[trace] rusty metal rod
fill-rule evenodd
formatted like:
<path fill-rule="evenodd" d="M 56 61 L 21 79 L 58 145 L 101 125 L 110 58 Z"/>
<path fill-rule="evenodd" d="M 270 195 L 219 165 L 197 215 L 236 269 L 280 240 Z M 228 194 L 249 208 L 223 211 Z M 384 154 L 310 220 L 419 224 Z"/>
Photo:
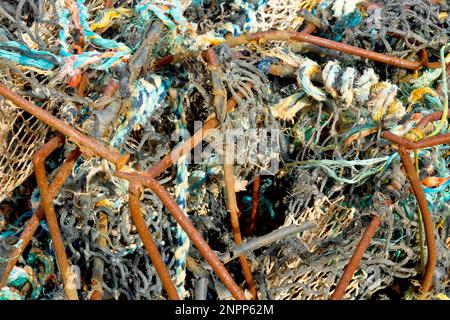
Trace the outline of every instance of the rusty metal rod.
<path fill-rule="evenodd" d="M 425 116 L 418 122 L 416 127 L 421 129 L 431 122 L 441 120 L 442 116 L 442 111 L 438 111 L 440 112 L 434 112 L 430 113 Z M 450 119 L 450 112 L 448 115 L 448 119 Z"/>
<path fill-rule="evenodd" d="M 399 153 L 408 179 L 410 183 L 422 214 L 424 225 L 427 244 L 428 257 L 426 269 L 422 281 L 421 292 L 428 292 L 430 289 L 435 268 L 437 256 L 436 246 L 434 234 L 434 227 L 431 215 L 423 189 L 417 173 L 409 154 L 405 149 L 411 149 L 413 150 L 437 145 L 450 142 L 450 134 L 443 134 L 423 139 L 418 142 L 413 142 L 405 138 L 396 135 L 390 132 L 383 132 L 382 137 L 390 141 L 399 145 Z M 423 121 L 424 125 L 428 120 L 433 121 L 433 116 L 430 116 L 427 120 Z"/>
<path fill-rule="evenodd" d="M 224 153 L 225 153 L 223 165 L 225 182 L 225 188 L 227 203 L 227 207 L 230 214 L 232 229 L 236 245 L 237 244 L 242 244 L 242 239 L 238 216 L 239 211 L 236 198 L 236 194 L 234 184 L 233 164 L 228 158 L 229 155 L 234 156 L 234 142 L 225 145 Z M 225 106 L 227 102 L 227 93 L 224 87 L 222 79 L 222 70 L 220 66 L 215 52 L 213 48 L 211 48 L 205 52 L 205 57 L 208 62 L 211 75 L 211 80 L 213 89 L 214 101 L 214 105 L 217 117 L 220 123 L 223 123 L 227 115 L 227 111 Z M 245 256 L 239 257 L 239 258 L 243 274 L 249 289 L 254 299 L 258 299 L 255 281 L 253 279 L 250 266 Z"/>
<path fill-rule="evenodd" d="M 43 110 L 24 99 L 0 83 L 0 95 L 2 95 L 16 104 L 21 108 L 35 116 L 40 120 L 49 125 L 54 126 L 62 133 L 69 136 L 74 142 L 82 142 L 80 146 L 83 152 L 98 154 L 100 156 L 111 162 L 115 163 L 117 169 L 121 169 L 129 159 L 129 155 L 123 156 L 113 149 L 109 149 L 94 139 L 84 135 L 66 124 L 54 117 L 49 113 Z M 236 298 L 245 299 L 244 294 L 240 291 L 240 295 L 236 288 L 240 290 L 226 270 L 222 264 L 222 268 L 227 272 L 225 276 L 220 276 L 218 277 L 228 280 L 228 285 Z M 217 126 L 217 119 L 214 118 L 210 123 L 213 127 Z M 221 263 L 215 255 L 215 259 L 207 257 L 207 260 Z M 172 161 L 169 159 L 167 166 L 172 165 Z M 229 285 L 230 278 L 235 287 Z M 209 249 L 214 256 L 214 254 L 208 245 Z M 201 240 L 207 245 L 205 241 L 202 238 Z M 195 230 L 198 236 L 200 236 L 196 230 Z M 222 271 L 219 266 L 219 271 Z M 217 269 L 215 265 L 213 268 Z M 195 229 L 192 224 L 190 225 Z"/>
<path fill-rule="evenodd" d="M 422 213 L 428 252 L 428 256 L 426 268 L 422 281 L 421 290 L 423 292 L 427 292 L 430 290 L 437 259 L 437 254 L 434 230 L 434 226 L 426 198 L 417 172 L 411 159 L 410 155 L 403 146 L 400 146 L 398 151 L 405 169 L 407 176 L 417 200 L 420 209 Z"/>
<path fill-rule="evenodd" d="M 224 160 L 224 172 L 225 186 L 227 205 L 228 210 L 230 214 L 230 218 L 235 242 L 237 245 L 242 244 L 242 238 L 239 224 L 239 220 L 238 215 L 239 211 L 235 192 L 234 183 L 233 165 L 225 162 L 228 160 Z M 258 296 L 255 282 L 252 275 L 251 269 L 246 256 L 240 256 L 239 259 L 242 269 L 243 274 L 250 292 L 255 300 L 257 300 Z"/>
<path fill-rule="evenodd" d="M 63 134 L 78 145 L 83 153 L 88 155 L 93 154 L 97 155 L 113 163 L 119 171 L 129 160 L 129 155 L 122 155 L 117 150 L 107 147 L 93 138 L 85 135 L 73 128 L 69 125 L 52 115 L 52 114 L 28 101 L 1 83 L 0 84 L 0 95 L 6 98 L 16 105 L 34 116 L 41 121 Z"/>
<path fill-rule="evenodd" d="M 307 33 L 281 30 L 270 30 L 249 34 L 244 34 L 240 36 L 228 38 L 219 45 L 226 45 L 233 47 L 248 44 L 249 42 L 258 41 L 262 42 L 269 41 L 293 41 L 304 42 L 337 51 L 360 57 L 369 59 L 391 65 L 406 69 L 417 70 L 423 66 L 424 60 L 418 61 L 411 61 L 384 54 L 379 53 L 319 37 Z M 158 69 L 163 67 L 168 64 L 175 64 L 189 57 L 195 56 L 196 52 L 188 52 L 180 55 L 168 56 L 156 60 L 153 64 L 153 69 Z"/>
<path fill-rule="evenodd" d="M 80 82 L 78 86 L 78 94 L 81 98 L 82 97 L 85 95 L 85 91 L 88 86 L 89 82 L 89 80 L 88 75 L 86 71 L 85 71 L 81 73 L 81 78 Z"/>
<path fill-rule="evenodd" d="M 359 266 L 364 253 L 369 245 L 372 238 L 381 222 L 381 220 L 378 216 L 374 215 L 370 223 L 362 237 L 356 249 L 349 262 L 345 268 L 344 272 L 335 290 L 331 296 L 329 300 L 338 300 L 342 299 L 349 284 L 355 272 Z"/>
<path fill-rule="evenodd" d="M 214 115 L 205 121 L 202 127 L 198 130 L 189 138 L 181 145 L 176 147 L 168 154 L 156 164 L 147 170 L 144 175 L 155 178 L 162 174 L 166 170 L 172 166 L 176 161 L 196 147 L 199 144 L 220 124 L 218 120 Z M 226 109 L 228 113 L 233 110 L 237 103 L 236 100 L 233 98 L 227 101 Z M 244 96 L 241 92 L 237 92 L 237 96 L 241 98 Z M 247 83 L 245 84 L 251 89 L 251 84 Z"/>
<path fill-rule="evenodd" d="M 116 172 L 116 176 L 132 181 L 138 181 L 147 187 L 152 188 L 153 185 L 168 200 L 164 201 L 158 193 L 157 194 L 185 231 L 196 246 L 236 299 L 245 299 L 245 296 L 231 277 L 226 269 L 195 228 L 187 217 L 183 215 L 177 217 L 175 216 L 182 212 L 164 188 L 158 184 L 154 178 L 160 175 L 181 157 L 194 148 L 206 137 L 211 130 L 218 126 L 219 122 L 215 117 L 210 117 L 205 123 L 197 132 L 182 145 L 176 148 L 159 162 L 144 173 L 120 172 Z M 236 100 L 229 100 L 227 103 L 227 112 L 231 111 L 236 105 Z M 183 219 L 183 224 L 179 222 Z M 239 97 L 243 94 L 238 93 Z"/>
<path fill-rule="evenodd" d="M 253 41 L 265 42 L 268 41 L 294 41 L 305 42 L 322 47 L 360 57 L 365 58 L 406 69 L 417 70 L 422 66 L 422 62 L 412 61 L 407 60 L 371 51 L 334 41 L 308 34 L 299 32 L 279 30 L 268 30 L 270 31 L 259 32 L 250 34 L 246 34 L 236 37 L 228 39 L 222 43 L 234 47 L 246 44 Z"/>
<path fill-rule="evenodd" d="M 434 146 L 450 142 L 450 133 L 442 134 L 426 138 L 417 142 L 414 142 L 385 130 L 381 135 L 384 138 L 394 143 L 405 147 L 412 150 L 416 149 L 420 149 Z"/>
<path fill-rule="evenodd" d="M 110 79 L 108 83 L 103 90 L 103 95 L 92 104 L 92 108 L 95 110 L 102 110 L 106 107 L 113 101 L 116 100 L 114 96 L 119 87 L 119 82 L 118 82 L 114 78 Z"/>
<path fill-rule="evenodd" d="M 168 295 L 170 300 L 180 300 L 176 287 L 171 278 L 171 276 L 160 254 L 141 212 L 140 201 L 141 187 L 133 182 L 130 182 L 129 189 L 129 200 L 130 214 L 137 231 L 152 262 Z"/>
<path fill-rule="evenodd" d="M 104 261 L 98 257 L 94 257 L 92 273 L 91 284 L 93 290 L 91 295 L 90 300 L 102 300 L 103 296 L 103 287 L 104 265 Z M 98 217 L 99 221 L 98 232 L 99 234 L 96 240 L 97 245 L 101 248 L 106 248 L 108 247 L 106 238 L 108 233 L 108 218 L 106 214 L 102 212 L 100 212 Z"/>
<path fill-rule="evenodd" d="M 213 129 L 217 127 L 219 123 L 215 117 L 212 117 L 203 124 L 202 128 L 198 130 L 181 145 L 177 146 L 168 154 L 156 164 L 154 165 L 145 172 L 149 177 L 157 177 L 173 165 L 176 161 L 196 147 L 199 144 L 213 131 Z M 227 106 L 233 105 L 233 108 L 236 104 L 233 100 L 229 100 Z"/>
<path fill-rule="evenodd" d="M 297 69 L 288 65 L 284 65 L 272 63 L 269 67 L 268 70 L 268 74 L 280 77 L 295 78 Z"/>
<path fill-rule="evenodd" d="M 306 34 L 310 34 L 314 33 L 317 29 L 317 26 L 310 22 L 309 22 L 301 32 L 301 33 Z"/>
<path fill-rule="evenodd" d="M 145 186 L 149 187 L 160 199 L 175 219 L 183 229 L 202 255 L 218 276 L 235 299 L 240 300 L 246 300 L 246 297 L 217 256 L 212 250 L 189 219 L 184 214 L 175 201 L 163 186 L 162 186 L 152 177 L 146 179 L 146 183 Z"/>
<path fill-rule="evenodd" d="M 227 102 L 227 93 L 224 86 L 222 78 L 222 69 L 219 63 L 215 52 L 212 47 L 205 52 L 204 56 L 208 62 L 213 90 L 215 114 L 219 123 L 224 123 L 228 111 L 226 106 Z M 224 166 L 225 186 L 228 210 L 230 213 L 231 221 L 235 242 L 239 245 L 242 241 L 242 239 L 239 225 L 238 214 L 239 210 L 238 209 L 234 187 L 233 165 L 225 160 L 223 166 Z M 249 289 L 254 299 L 258 298 L 256 289 L 256 285 L 252 275 L 250 266 L 245 255 L 239 258 L 243 274 Z M 226 145 L 225 150 L 226 155 L 229 148 L 234 149 L 234 145 Z"/>
<path fill-rule="evenodd" d="M 161 58 L 155 59 L 152 65 L 152 68 L 156 70 L 160 69 L 166 66 L 171 64 L 175 64 L 187 58 L 191 57 L 195 55 L 195 52 L 190 51 L 183 54 L 173 55 L 168 55 Z M 305 27 L 301 32 L 301 33 L 306 34 L 310 34 L 314 33 L 317 29 L 317 27 L 312 23 L 308 23 Z"/>
<path fill-rule="evenodd" d="M 4 287 L 11 271 L 12 271 L 22 253 L 30 242 L 40 223 L 44 216 L 42 205 L 41 202 L 38 207 L 26 224 L 19 238 L 22 242 L 20 246 L 12 252 L 5 269 L 0 282 L 0 288 Z M 50 196 L 53 198 L 58 194 L 61 188 L 71 174 L 72 169 L 81 153 L 79 149 L 77 148 L 68 155 L 65 161 L 60 167 L 49 189 Z"/>
<path fill-rule="evenodd" d="M 211 48 L 206 51 L 204 55 L 209 64 L 210 73 L 211 77 L 211 81 L 213 89 L 214 102 L 213 103 L 215 110 L 215 114 L 217 119 L 220 123 L 224 122 L 227 114 L 227 110 L 226 106 L 227 102 L 227 93 L 224 87 L 222 77 L 222 70 L 220 66 L 216 55 L 213 48 Z"/>
<path fill-rule="evenodd" d="M 261 182 L 261 177 L 258 175 L 255 179 L 252 186 L 252 203 L 250 217 L 250 222 L 249 226 L 248 231 L 249 234 L 253 234 L 256 228 L 256 222 L 258 214 L 259 208 L 259 197 Z"/>
<path fill-rule="evenodd" d="M 442 63 L 439 61 L 433 62 L 429 62 L 428 59 L 428 53 L 426 49 L 425 48 L 420 51 L 420 53 L 422 58 L 422 62 L 423 66 L 434 69 L 436 68 L 440 68 L 442 67 Z"/>
<path fill-rule="evenodd" d="M 62 277 L 65 292 L 67 300 L 78 300 L 78 295 L 76 289 L 74 276 L 70 270 L 70 264 L 67 258 L 62 236 L 59 227 L 55 211 L 53 205 L 53 198 L 50 192 L 45 169 L 45 159 L 55 150 L 64 144 L 64 137 L 57 136 L 51 140 L 45 145 L 34 155 L 32 160 L 35 172 L 36 179 L 39 187 L 42 206 L 50 232 L 57 261 Z"/>

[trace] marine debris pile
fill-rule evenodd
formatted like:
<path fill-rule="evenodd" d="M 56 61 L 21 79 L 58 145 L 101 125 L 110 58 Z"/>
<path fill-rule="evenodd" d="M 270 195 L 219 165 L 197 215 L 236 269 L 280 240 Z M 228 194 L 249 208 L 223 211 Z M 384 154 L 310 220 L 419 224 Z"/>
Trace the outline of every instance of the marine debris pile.
<path fill-rule="evenodd" d="M 265 299 L 423 299 L 446 300 L 450 299 L 450 146 L 448 88 L 450 53 L 450 7 L 443 1 L 411 0 L 165 0 L 0 0 L 0 300 L 56 299 L 85 300 L 184 299 L 192 300 Z"/>

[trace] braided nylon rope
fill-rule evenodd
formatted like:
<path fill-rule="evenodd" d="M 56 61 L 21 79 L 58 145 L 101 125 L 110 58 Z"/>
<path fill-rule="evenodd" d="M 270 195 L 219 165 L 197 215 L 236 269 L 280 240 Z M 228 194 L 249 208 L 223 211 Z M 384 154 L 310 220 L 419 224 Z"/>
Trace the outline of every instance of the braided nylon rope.
<path fill-rule="evenodd" d="M 184 285 L 186 274 L 185 270 L 186 268 L 186 259 L 189 251 L 190 241 L 183 229 L 177 224 L 176 235 L 175 235 L 178 247 L 175 252 L 175 284 L 180 298 L 184 298 L 186 295 Z M 179 206 L 187 216 L 187 191 L 189 186 L 188 181 L 188 163 L 185 154 L 177 162 L 177 170 L 175 192 L 176 199 Z M 177 105 L 175 112 L 177 119 L 176 133 L 182 144 L 186 139 L 186 128 L 184 110 L 182 102 L 178 95 L 176 103 Z"/>
<path fill-rule="evenodd" d="M 110 142 L 112 146 L 117 147 L 121 146 L 132 130 L 137 125 L 144 125 L 152 115 L 158 107 L 160 107 L 165 97 L 169 83 L 159 76 L 157 75 L 151 75 L 148 81 L 141 79 L 135 82 L 132 95 L 133 103 L 125 120 L 120 124 Z"/>

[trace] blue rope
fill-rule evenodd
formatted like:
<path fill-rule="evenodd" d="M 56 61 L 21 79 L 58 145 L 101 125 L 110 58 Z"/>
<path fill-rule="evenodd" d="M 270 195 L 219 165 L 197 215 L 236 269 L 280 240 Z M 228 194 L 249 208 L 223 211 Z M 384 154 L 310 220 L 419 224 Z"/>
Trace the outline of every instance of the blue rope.
<path fill-rule="evenodd" d="M 119 51 L 118 54 L 122 53 L 122 55 L 131 53 L 131 49 L 123 43 L 113 40 L 109 39 L 105 39 L 95 32 L 92 31 L 87 21 L 87 19 L 89 16 L 87 9 L 84 3 L 85 0 L 78 0 L 77 4 L 79 11 L 80 23 L 82 27 L 84 35 L 89 42 L 98 47 L 105 49 L 110 49 Z"/>
<path fill-rule="evenodd" d="M 256 2 L 256 1 L 253 3 L 241 0 L 235 0 L 234 3 L 235 4 L 241 9 L 242 13 L 246 16 L 246 20 L 243 26 L 243 30 L 245 31 L 249 31 L 252 29 L 252 25 L 258 24 L 257 23 L 256 18 L 256 14 L 260 9 L 266 5 L 267 1 L 268 0 L 260 0 Z"/>
<path fill-rule="evenodd" d="M 13 61 L 23 66 L 35 67 L 44 70 L 50 70 L 63 61 L 61 58 L 49 52 L 39 50 L 35 50 L 31 49 L 20 43 L 13 41 L 9 41 L 0 43 L 0 58 L 9 59 L 7 60 Z"/>
<path fill-rule="evenodd" d="M 33 67 L 43 70 L 50 70 L 60 65 L 64 64 L 63 75 L 67 73 L 71 75 L 78 69 L 86 65 L 91 65 L 92 68 L 98 70 L 106 70 L 131 54 L 131 49 L 124 44 L 113 40 L 103 38 L 99 35 L 91 30 L 87 21 L 88 15 L 84 0 L 78 0 L 77 3 L 80 18 L 80 22 L 86 39 L 95 47 L 108 50 L 109 56 L 105 56 L 105 54 L 96 50 L 75 54 L 71 52 L 68 44 L 68 40 L 70 36 L 70 30 L 73 26 L 70 22 L 71 15 L 69 10 L 64 8 L 59 11 L 58 22 L 60 26 L 59 35 L 59 55 L 50 52 L 39 50 L 33 50 L 20 43 L 13 41 L 4 42 L 0 44 L 0 58 L 4 58 L 17 63 L 22 66 Z"/>
<path fill-rule="evenodd" d="M 177 225 L 175 237 L 178 247 L 175 252 L 175 284 L 179 295 L 183 300 L 186 295 L 186 291 L 184 287 L 186 274 L 186 259 L 188 255 L 190 245 L 190 241 L 184 230 L 178 225 Z M 177 170 L 175 192 L 176 200 L 178 205 L 185 215 L 187 215 L 187 195 L 189 186 L 188 175 L 189 177 L 187 156 L 186 155 L 177 160 Z M 186 129 L 185 114 L 182 101 L 178 95 L 177 97 L 177 106 L 175 113 L 178 121 L 177 122 L 176 131 L 181 143 L 182 143 L 187 139 L 188 135 Z"/>
<path fill-rule="evenodd" d="M 187 22 L 186 18 L 182 15 L 181 2 L 178 0 L 162 0 L 158 1 L 150 0 L 143 0 L 135 6 L 135 10 L 138 14 L 142 22 L 148 22 L 154 15 L 159 19 L 172 31 L 179 27 L 181 31 L 185 31 L 187 26 Z"/>
<path fill-rule="evenodd" d="M 141 79 L 135 82 L 132 95 L 132 100 L 133 102 L 130 108 L 127 112 L 125 119 L 117 129 L 110 143 L 114 147 L 118 147 L 122 145 L 129 134 L 136 125 L 144 125 L 149 119 L 155 111 L 162 103 L 167 93 L 170 83 L 166 80 L 157 75 L 151 75 L 148 80 Z"/>

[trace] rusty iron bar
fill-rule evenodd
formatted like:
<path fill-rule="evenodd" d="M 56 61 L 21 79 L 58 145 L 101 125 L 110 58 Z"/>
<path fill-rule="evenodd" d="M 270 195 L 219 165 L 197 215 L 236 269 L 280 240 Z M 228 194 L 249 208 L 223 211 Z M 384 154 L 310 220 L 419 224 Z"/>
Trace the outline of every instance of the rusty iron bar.
<path fill-rule="evenodd" d="M 233 168 L 232 164 L 224 163 L 224 168 L 225 188 L 226 194 L 227 206 L 230 216 L 231 224 L 235 242 L 238 245 L 242 243 L 242 238 L 239 224 L 239 220 L 238 215 L 239 211 L 236 196 L 234 185 L 234 179 Z M 248 286 L 250 292 L 255 300 L 257 300 L 258 296 L 255 282 L 253 278 L 250 266 L 247 259 L 245 255 L 241 255 L 239 259 L 242 269 L 243 274 Z"/>
<path fill-rule="evenodd" d="M 430 113 L 425 116 L 418 122 L 416 127 L 420 129 L 422 129 L 427 126 L 430 122 L 438 121 L 441 120 L 442 116 L 442 111 L 438 111 L 440 112 L 434 112 Z M 450 119 L 450 112 L 447 117 Z"/>
<path fill-rule="evenodd" d="M 104 89 L 103 94 L 103 96 L 109 97 L 113 96 L 118 89 L 119 87 L 119 82 L 113 78 L 112 77 Z"/>
<path fill-rule="evenodd" d="M 58 265 L 61 273 L 66 298 L 70 300 L 78 300 L 78 295 L 76 289 L 74 276 L 70 270 L 70 264 L 67 258 L 62 236 L 59 227 L 55 211 L 53 205 L 53 198 L 49 189 L 45 167 L 45 161 L 48 156 L 59 147 L 63 146 L 65 138 L 58 136 L 50 140 L 47 144 L 46 144 L 34 155 L 32 160 L 36 178 L 40 191 L 41 202 L 52 240 Z"/>
<path fill-rule="evenodd" d="M 172 166 L 176 161 L 196 147 L 200 143 L 219 125 L 218 119 L 214 116 L 213 116 L 206 120 L 202 127 L 198 130 L 182 144 L 174 148 L 173 150 L 157 163 L 147 170 L 145 172 L 142 176 L 146 176 L 150 177 L 155 178 L 159 176 L 166 170 Z M 235 99 L 231 99 L 227 101 L 226 109 L 228 113 L 233 110 L 237 103 Z M 244 96 L 241 92 L 237 92 L 237 96 L 241 98 Z M 251 87 L 250 83 L 246 83 L 247 86 Z"/>
<path fill-rule="evenodd" d="M 95 110 L 102 110 L 114 100 L 114 96 L 119 87 L 119 82 L 113 78 L 111 79 L 110 79 L 108 83 L 103 90 L 103 95 L 93 103 L 92 108 Z"/>
<path fill-rule="evenodd" d="M 173 55 L 168 55 L 161 58 L 155 59 L 152 64 L 152 68 L 155 70 L 158 70 L 168 65 L 174 64 L 178 63 L 187 58 L 194 56 L 197 53 L 193 52 L 190 51 L 183 54 Z M 312 23 L 308 23 L 305 28 L 301 31 L 301 33 L 306 34 L 310 34 L 314 33 L 317 29 L 317 27 Z"/>
<path fill-rule="evenodd" d="M 429 62 L 428 59 L 428 53 L 426 49 L 425 48 L 420 51 L 420 52 L 422 60 L 422 65 L 426 67 L 434 69 L 443 67 L 442 66 L 442 63 L 439 61 L 433 62 Z"/>
<path fill-rule="evenodd" d="M 216 55 L 213 48 L 211 48 L 206 51 L 204 55 L 209 64 L 209 66 L 213 91 L 214 100 L 213 103 L 215 110 L 215 115 L 220 124 L 224 122 L 227 114 L 226 106 L 227 100 L 227 94 L 223 84 L 222 77 L 222 71 L 220 66 Z"/>
<path fill-rule="evenodd" d="M 104 261 L 98 257 L 94 257 L 92 272 L 91 285 L 93 290 L 91 295 L 90 300 L 103 300 L 103 287 L 104 265 Z M 96 242 L 99 248 L 108 248 L 106 237 L 108 232 L 108 218 L 106 214 L 102 212 L 100 212 L 98 217 L 99 221 L 99 225 L 98 230 L 99 234 Z"/>
<path fill-rule="evenodd" d="M 400 146 L 398 151 L 405 169 L 407 176 L 417 200 L 420 209 L 422 213 L 428 252 L 428 256 L 426 268 L 422 281 L 421 290 L 423 292 L 427 292 L 430 290 L 431 286 L 437 259 L 437 253 L 435 239 L 434 226 L 426 198 L 417 172 L 411 159 L 410 155 L 406 150 L 404 146 Z"/>
<path fill-rule="evenodd" d="M 304 42 L 308 43 L 332 50 L 337 51 L 391 65 L 401 68 L 412 70 L 416 70 L 422 67 L 424 63 L 424 58 L 419 61 L 411 61 L 380 53 L 360 48 L 312 35 L 307 33 L 281 30 L 270 30 L 249 34 L 244 34 L 240 36 L 228 38 L 223 42 L 218 45 L 227 45 L 231 47 L 235 47 L 257 41 L 261 42 L 272 41 L 291 41 Z M 199 53 L 192 52 L 189 52 L 178 55 L 167 56 L 157 59 L 153 63 L 153 68 L 157 70 L 169 64 L 175 64 L 186 58 L 194 56 Z"/>
<path fill-rule="evenodd" d="M 99 147 L 96 151 L 101 150 L 97 154 L 102 157 L 105 155 L 103 151 L 110 150 L 112 154 L 120 154 L 113 149 L 109 149 L 96 140 L 84 135 L 66 124 L 61 125 L 61 121 L 53 116 L 49 113 L 43 110 L 24 99 L 0 83 L 0 94 L 10 100 L 21 108 L 35 116 L 40 120 L 48 125 L 56 125 L 56 127 L 63 134 L 69 134 L 72 140 L 85 142 L 81 151 L 93 153 L 92 148 Z M 236 299 L 245 299 L 245 295 L 236 284 L 226 269 L 208 245 L 202 238 L 187 217 L 187 221 L 180 223 L 183 229 L 186 225 L 189 231 L 185 230 L 188 235 L 195 244 L 207 247 L 200 247 L 199 251 L 206 255 L 205 259 L 213 264 L 212 267 L 218 274 L 220 279 L 225 281 L 225 285 Z M 112 162 L 117 160 L 116 168 L 120 168 L 128 161 L 129 155 L 119 158 L 106 153 L 107 159 Z M 163 190 L 159 193 L 164 195 L 172 200 L 170 211 L 173 213 L 174 205 L 179 211 L 175 211 L 175 215 L 181 211 L 177 205 L 170 197 L 170 194 L 161 186 Z M 147 174 L 141 172 L 138 177 L 148 181 L 150 177 L 150 183 L 155 182 L 159 187 L 159 184 Z M 168 166 L 162 169 L 161 173 L 173 164 L 169 154 L 169 159 L 160 165 L 159 168 Z M 211 118 L 209 125 L 213 128 L 218 125 L 217 119 Z M 226 105 L 232 109 L 235 105 L 235 101 L 229 101 L 233 103 Z M 205 132 L 204 128 L 200 131 L 200 135 Z M 183 221 L 183 216 L 178 218 Z"/>
<path fill-rule="evenodd" d="M 422 214 L 424 226 L 427 245 L 428 257 L 426 269 L 422 281 L 421 292 L 428 292 L 432 284 L 432 280 L 436 264 L 437 254 L 434 233 L 434 227 L 431 215 L 425 195 L 418 175 L 409 154 L 405 149 L 414 150 L 434 146 L 450 142 L 450 134 L 443 134 L 423 139 L 418 142 L 413 142 L 405 138 L 396 135 L 390 132 L 383 132 L 381 136 L 389 141 L 399 145 L 399 153 L 408 179 L 410 183 Z M 428 122 L 433 120 L 434 114 L 426 120 L 422 119 L 423 123 L 422 122 L 423 127 Z"/>
<path fill-rule="evenodd" d="M 162 259 L 157 247 L 142 215 L 140 204 L 140 198 L 142 186 L 139 185 L 133 182 L 130 182 L 129 187 L 129 205 L 131 218 L 142 241 L 146 250 L 148 253 L 153 264 L 168 295 L 170 300 L 180 300 L 176 287 L 171 278 L 171 275 Z"/>
<path fill-rule="evenodd" d="M 157 163 L 150 168 L 145 171 L 144 174 L 150 177 L 157 177 L 161 175 L 164 171 L 171 167 L 174 163 L 193 149 L 207 137 L 212 131 L 215 128 L 219 125 L 218 118 L 212 117 L 205 121 L 202 127 L 198 130 L 182 144 L 174 148 L 173 150 Z M 234 100 L 229 100 L 227 106 L 228 108 L 232 104 L 231 110 L 236 104 Z"/>
<path fill-rule="evenodd" d="M 148 187 L 158 196 L 175 219 L 184 230 L 194 244 L 230 292 L 235 299 L 240 300 L 246 300 L 245 295 L 228 272 L 220 260 L 200 234 L 189 219 L 184 214 L 175 201 L 170 195 L 165 188 L 162 187 L 155 179 L 151 178 L 150 183 Z"/>
<path fill-rule="evenodd" d="M 227 207 L 230 214 L 232 228 L 235 241 L 238 245 L 242 243 L 242 238 L 239 225 L 238 212 L 239 212 L 234 185 L 233 164 L 229 161 L 228 156 L 230 153 L 234 156 L 234 143 L 225 145 L 223 162 L 226 195 L 227 203 Z M 214 105 L 216 112 L 216 116 L 221 124 L 225 120 L 227 113 L 226 107 L 225 106 L 227 102 L 227 94 L 222 81 L 222 71 L 215 52 L 212 47 L 205 52 L 205 57 L 209 64 L 214 100 Z M 239 258 L 245 280 L 254 299 L 258 298 L 255 281 L 253 279 L 250 266 L 245 256 L 238 257 Z"/>
<path fill-rule="evenodd" d="M 246 34 L 236 37 L 228 39 L 222 43 L 234 47 L 247 44 L 247 43 L 255 41 L 263 42 L 270 41 L 292 41 L 305 42 L 322 47 L 360 57 L 369 59 L 391 65 L 406 69 L 415 70 L 419 69 L 422 65 L 422 62 L 411 61 L 383 54 L 345 44 L 304 33 L 291 31 L 273 30 L 261 32 Z"/>
<path fill-rule="evenodd" d="M 268 73 L 275 76 L 282 77 L 295 78 L 296 76 L 296 70 L 295 68 L 288 65 L 283 65 L 271 63 L 268 69 Z M 309 22 L 306 26 L 301 32 L 301 33 L 306 34 L 310 34 L 314 33 L 317 29 L 316 25 L 312 24 L 314 23 Z"/>
<path fill-rule="evenodd" d="M 250 215 L 250 222 L 248 230 L 248 234 L 253 234 L 256 228 L 256 224 L 259 208 L 259 196 L 261 184 L 261 177 L 258 175 L 255 179 L 252 186 L 252 203 Z"/>
<path fill-rule="evenodd" d="M 12 271 L 22 253 L 30 242 L 40 223 L 44 216 L 42 201 L 31 217 L 27 222 L 19 238 L 22 242 L 20 246 L 12 252 L 9 259 L 0 283 L 0 288 L 4 287 L 11 271 Z M 58 194 L 61 188 L 70 175 L 73 167 L 81 154 L 80 150 L 77 148 L 68 155 L 65 161 L 60 167 L 49 189 L 50 196 L 53 198 Z"/>
<path fill-rule="evenodd" d="M 370 223 L 362 237 L 356 249 L 349 262 L 345 268 L 344 272 L 339 282 L 329 300 L 338 300 L 342 299 L 349 284 L 355 272 L 359 266 L 364 253 L 369 245 L 371 240 L 379 226 L 381 222 L 381 220 L 378 216 L 374 215 Z"/>
<path fill-rule="evenodd" d="M 450 133 L 442 134 L 426 138 L 417 142 L 414 142 L 385 130 L 381 135 L 385 139 L 386 139 L 395 144 L 403 146 L 410 150 L 426 148 L 450 142 Z"/>
<path fill-rule="evenodd" d="M 301 33 L 306 34 L 310 34 L 314 33 L 317 29 L 317 26 L 310 22 L 309 22 L 302 31 L 300 31 Z"/>
<path fill-rule="evenodd" d="M 124 178 L 132 181 L 136 178 L 142 185 L 151 189 L 160 199 L 171 214 L 186 233 L 193 243 L 227 288 L 235 299 L 240 300 L 246 300 L 245 295 L 236 283 L 215 253 L 213 251 L 194 226 L 188 217 L 187 218 L 166 189 L 162 186 L 152 177 L 135 175 L 121 172 L 117 172 L 116 176 Z"/>
<path fill-rule="evenodd" d="M 85 91 L 89 83 L 88 75 L 86 71 L 85 71 L 81 73 L 81 78 L 80 82 L 78 86 L 78 94 L 81 98 L 82 97 L 85 95 Z"/>
<path fill-rule="evenodd" d="M 269 67 L 267 72 L 271 75 L 272 75 L 284 78 L 284 77 L 289 78 L 295 78 L 296 76 L 296 71 L 297 69 L 288 65 L 284 65 L 272 63 Z"/>
<path fill-rule="evenodd" d="M 131 155 L 121 155 L 118 151 L 108 147 L 94 139 L 83 134 L 61 120 L 53 116 L 52 114 L 28 101 L 1 83 L 0 84 L 0 95 L 9 100 L 17 106 L 31 114 L 41 121 L 63 134 L 71 141 L 76 143 L 84 154 L 89 155 L 95 154 L 113 163 L 119 171 L 128 161 L 130 156 Z"/>

